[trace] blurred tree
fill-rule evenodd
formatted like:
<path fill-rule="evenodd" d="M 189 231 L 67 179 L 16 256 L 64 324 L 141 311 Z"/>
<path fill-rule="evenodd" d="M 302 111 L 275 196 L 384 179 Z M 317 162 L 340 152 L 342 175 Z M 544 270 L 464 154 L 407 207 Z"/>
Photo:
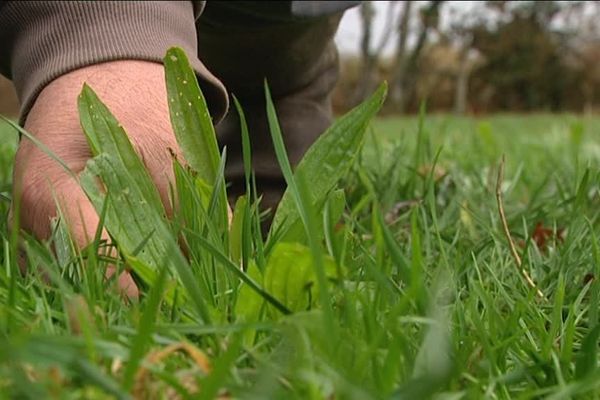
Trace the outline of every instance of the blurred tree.
<path fill-rule="evenodd" d="M 559 36 L 552 28 L 552 21 L 560 10 L 560 6 L 555 1 L 526 1 L 508 4 L 507 2 L 488 2 L 489 6 L 501 12 L 504 16 L 494 25 L 482 22 L 472 28 L 473 40 L 473 47 L 479 51 L 485 59 L 485 65 L 475 73 L 479 81 L 493 87 L 493 101 L 500 109 L 525 111 L 540 109 L 559 110 L 563 104 L 565 91 L 570 82 L 572 75 L 563 61 Z"/>
<path fill-rule="evenodd" d="M 447 2 L 447 7 L 444 8 L 446 21 L 445 27 L 439 29 L 440 40 L 440 44 L 450 47 L 455 51 L 457 60 L 455 68 L 449 73 L 453 76 L 454 82 L 454 92 L 452 110 L 457 114 L 464 114 L 468 108 L 468 97 L 469 79 L 474 69 L 479 66 L 480 58 L 477 53 L 473 48 L 473 28 L 486 20 L 486 9 L 482 7 L 472 8 L 469 13 L 462 12 L 459 5 L 454 2 Z"/>
<path fill-rule="evenodd" d="M 391 37 L 396 5 L 399 3 L 395 1 L 387 1 L 388 5 L 386 15 L 386 20 L 381 37 L 377 45 L 373 47 L 373 22 L 375 15 L 375 8 L 372 1 L 363 1 L 359 9 L 362 26 L 362 31 L 360 47 L 361 68 L 362 68 L 361 78 L 357 83 L 354 95 L 353 104 L 359 103 L 367 97 L 373 90 L 377 83 L 376 73 L 380 62 L 382 52 L 385 46 Z"/>
<path fill-rule="evenodd" d="M 439 10 L 444 1 L 431 1 L 426 5 L 419 9 L 420 25 L 417 35 L 417 39 L 416 43 L 412 49 L 408 50 L 407 41 L 410 25 L 412 1 L 406 1 L 402 3 L 403 5 L 402 14 L 398 26 L 398 40 L 395 61 L 395 66 L 391 74 L 390 81 L 390 96 L 389 100 L 397 111 L 404 112 L 414 94 L 418 74 L 418 64 L 421 53 L 425 46 L 429 35 L 432 30 L 436 29 L 439 21 Z"/>
<path fill-rule="evenodd" d="M 576 84 L 571 86 L 569 96 L 571 100 L 571 105 L 586 113 L 591 113 L 600 102 L 600 23 L 600 1 L 579 1 L 569 3 L 565 8 L 564 17 L 565 33 L 564 37 L 566 62 L 572 70 L 575 77 Z M 582 99 L 583 103 L 572 102 L 575 99 Z"/>
<path fill-rule="evenodd" d="M 473 2 L 468 5 L 447 1 L 405 2 L 388 2 L 385 32 L 378 44 L 374 46 L 375 16 L 378 9 L 373 2 L 365 1 L 360 12 L 363 27 L 360 57 L 344 64 L 341 89 L 336 95 L 341 106 L 337 110 L 342 111 L 364 98 L 382 78 L 389 80 L 390 94 L 384 111 L 393 113 L 417 110 L 421 99 L 428 98 L 428 109 L 438 111 L 471 112 L 565 110 L 592 112 L 600 107 L 600 1 L 501 1 Z M 381 50 L 390 39 L 395 39 L 395 51 L 393 56 L 382 57 Z"/>

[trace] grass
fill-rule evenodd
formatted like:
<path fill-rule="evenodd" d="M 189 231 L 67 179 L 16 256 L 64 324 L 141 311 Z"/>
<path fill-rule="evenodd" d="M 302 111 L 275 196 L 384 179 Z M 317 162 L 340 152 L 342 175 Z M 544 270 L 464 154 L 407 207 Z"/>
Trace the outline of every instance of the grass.
<path fill-rule="evenodd" d="M 51 244 L 23 238 L 33 273 L 23 276 L 15 272 L 15 255 L 5 222 L 9 202 L 0 198 L 0 388 L 6 398 L 144 398 L 177 395 L 183 398 L 342 398 L 357 399 L 600 398 L 600 370 L 598 366 L 600 283 L 600 118 L 569 115 L 499 115 L 473 119 L 441 115 L 373 120 L 366 132 L 365 144 L 353 163 L 336 153 L 343 133 L 357 138 L 344 154 L 352 154 L 371 111 L 365 109 L 345 119 L 348 129 L 340 129 L 293 174 L 285 173 L 291 188 L 269 239 L 262 241 L 250 175 L 247 180 L 251 195 L 237 203 L 231 230 L 223 224 L 220 158 L 195 167 L 209 172 L 198 175 L 176 165 L 176 189 L 182 206 L 173 221 L 165 221 L 141 174 L 130 177 L 106 153 L 122 137 L 107 113 L 100 116 L 104 124 L 93 125 L 96 113 L 90 112 L 87 132 L 96 146 L 90 176 L 99 176 L 111 187 L 104 167 L 114 165 L 122 182 L 131 179 L 129 199 L 149 199 L 146 206 L 128 209 L 115 191 L 104 210 L 105 196 L 88 188 L 122 253 L 119 261 L 96 256 L 100 242 L 77 254 L 59 222 Z M 121 267 L 126 263 L 135 271 L 143 295 L 138 304 L 127 304 L 109 289 L 115 282 L 103 282 L 103 271 L 109 260 Z M 506 154 L 505 178 L 501 186 L 508 225 L 525 267 L 546 299 L 540 299 L 517 268 L 504 235 L 495 196 L 498 162 Z M 0 126 L 0 193 L 10 193 L 10 165 L 15 148 L 15 136 L 7 125 Z M 190 125 L 203 116 L 187 116 L 178 133 L 184 137 Z M 181 257 L 176 238 L 185 239 L 189 256 Z M 90 91 L 81 105 L 98 104 Z M 276 119 L 271 115 L 274 140 L 278 141 Z M 130 156 L 123 142 L 115 147 L 126 157 Z M 41 280 L 37 267 L 43 267 L 50 279 Z M 153 223 L 137 226 L 136 217 Z M 344 177 L 335 183 L 331 171 Z M 287 162 L 278 144 L 282 165 Z"/>

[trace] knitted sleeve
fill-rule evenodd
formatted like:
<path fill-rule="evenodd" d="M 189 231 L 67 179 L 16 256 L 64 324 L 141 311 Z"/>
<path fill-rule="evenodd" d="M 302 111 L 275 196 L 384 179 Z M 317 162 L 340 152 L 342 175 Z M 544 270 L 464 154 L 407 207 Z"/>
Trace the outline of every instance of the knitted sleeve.
<path fill-rule="evenodd" d="M 227 109 L 227 96 L 224 86 L 198 59 L 195 21 L 204 6 L 204 2 L 179 1 L 0 1 L 0 73 L 13 80 L 21 105 L 21 122 L 23 122 L 35 99 L 46 85 L 63 74 L 88 65 L 117 60 L 131 59 L 161 62 L 167 49 L 172 46 L 179 46 L 185 50 L 197 74 L 214 119 L 219 121 Z"/>

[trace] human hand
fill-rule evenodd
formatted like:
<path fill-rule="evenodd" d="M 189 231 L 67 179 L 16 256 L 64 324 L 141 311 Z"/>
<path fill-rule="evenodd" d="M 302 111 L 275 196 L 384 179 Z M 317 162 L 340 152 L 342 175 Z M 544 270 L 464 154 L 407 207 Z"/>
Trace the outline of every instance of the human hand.
<path fill-rule="evenodd" d="M 171 152 L 179 159 L 183 159 L 170 124 L 163 68 L 160 64 L 144 61 L 124 60 L 104 63 L 81 68 L 61 76 L 46 86 L 40 94 L 27 117 L 25 129 L 43 143 L 78 176 L 92 155 L 80 125 L 77 107 L 77 98 L 85 81 L 96 92 L 122 125 L 156 185 L 168 214 L 172 212 L 169 197 L 169 183 L 173 178 Z M 18 149 L 15 162 L 13 185 L 13 199 L 20 202 L 20 227 L 40 239 L 47 239 L 51 232 L 51 219 L 57 215 L 56 201 L 58 202 L 77 246 L 82 249 L 93 239 L 99 223 L 98 215 L 76 180 L 57 163 L 30 141 L 23 138 Z M 124 271 L 118 278 L 118 285 L 123 294 L 132 299 L 137 299 L 139 295 L 138 289 L 129 273 Z M 110 266 L 106 273 L 110 277 L 116 270 Z M 107 231 L 102 231 L 102 239 L 108 239 Z"/>

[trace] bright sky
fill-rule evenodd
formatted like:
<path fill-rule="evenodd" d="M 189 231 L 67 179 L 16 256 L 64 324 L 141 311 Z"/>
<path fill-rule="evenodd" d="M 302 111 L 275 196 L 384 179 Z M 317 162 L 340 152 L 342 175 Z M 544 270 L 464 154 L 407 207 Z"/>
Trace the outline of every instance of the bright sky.
<path fill-rule="evenodd" d="M 354 7 L 346 12 L 342 20 L 335 39 L 341 54 L 359 54 L 360 40 L 362 25 L 359 13 L 359 7 Z M 474 12 L 479 8 L 485 8 L 484 2 L 480 1 L 449 1 L 444 4 L 441 9 L 441 17 L 440 22 L 443 27 L 448 21 L 448 17 L 452 11 L 455 13 L 455 17 L 467 19 L 474 16 Z M 373 39 L 371 45 L 373 47 L 379 44 L 386 24 L 386 18 L 389 11 L 389 5 L 390 1 L 373 1 L 375 12 L 373 27 Z M 389 41 L 384 47 L 383 55 L 389 55 L 393 54 L 394 49 L 397 36 L 394 29 Z M 594 11 L 594 6 L 600 7 L 600 2 L 589 1 L 584 4 L 590 13 Z M 396 17 L 399 15 L 398 11 L 402 4 L 396 4 L 392 14 Z M 427 3 L 427 1 L 416 1 L 413 12 L 417 10 L 423 3 Z M 552 22 L 558 27 L 565 22 L 558 19 L 556 19 Z M 495 16 L 489 9 L 486 9 L 487 16 L 493 20 Z M 411 40 L 410 35 L 408 40 L 410 46 Z M 569 3 L 565 1 L 559 1 L 559 3 Z M 394 28 L 398 23 L 394 20 Z M 394 1 L 394 3 L 403 3 L 400 1 Z M 416 17 L 412 21 L 417 22 Z"/>
<path fill-rule="evenodd" d="M 339 50 L 341 54 L 358 54 L 359 50 L 362 25 L 359 13 L 359 7 L 354 7 L 345 12 L 337 32 L 335 39 Z M 383 26 L 385 23 L 385 12 L 389 2 L 388 1 L 374 2 L 376 13 L 375 12 L 374 29 L 375 42 L 378 43 L 383 32 Z M 386 46 L 386 50 L 391 51 L 394 42 L 390 40 L 390 43 Z"/>
<path fill-rule="evenodd" d="M 362 25 L 359 12 L 359 7 L 354 7 L 346 12 L 342 20 L 335 39 L 341 54 L 358 54 L 360 46 L 360 40 Z M 373 37 L 372 46 L 378 45 L 385 29 L 387 15 L 389 11 L 389 5 L 390 1 L 373 1 L 375 12 L 373 27 Z M 454 8 L 457 12 L 467 14 L 472 10 L 479 5 L 477 1 L 452 1 L 450 4 L 442 8 L 442 16 L 441 23 L 444 24 L 444 15 L 450 8 Z M 395 46 L 396 37 L 395 30 L 383 50 L 384 55 L 391 55 Z M 400 14 L 398 11 L 402 4 L 395 4 L 393 12 L 396 17 Z M 413 9 L 414 12 L 420 7 L 421 3 L 428 3 L 425 1 L 417 1 Z M 397 22 L 394 19 L 394 28 Z M 398 0 L 393 3 L 401 3 Z"/>

